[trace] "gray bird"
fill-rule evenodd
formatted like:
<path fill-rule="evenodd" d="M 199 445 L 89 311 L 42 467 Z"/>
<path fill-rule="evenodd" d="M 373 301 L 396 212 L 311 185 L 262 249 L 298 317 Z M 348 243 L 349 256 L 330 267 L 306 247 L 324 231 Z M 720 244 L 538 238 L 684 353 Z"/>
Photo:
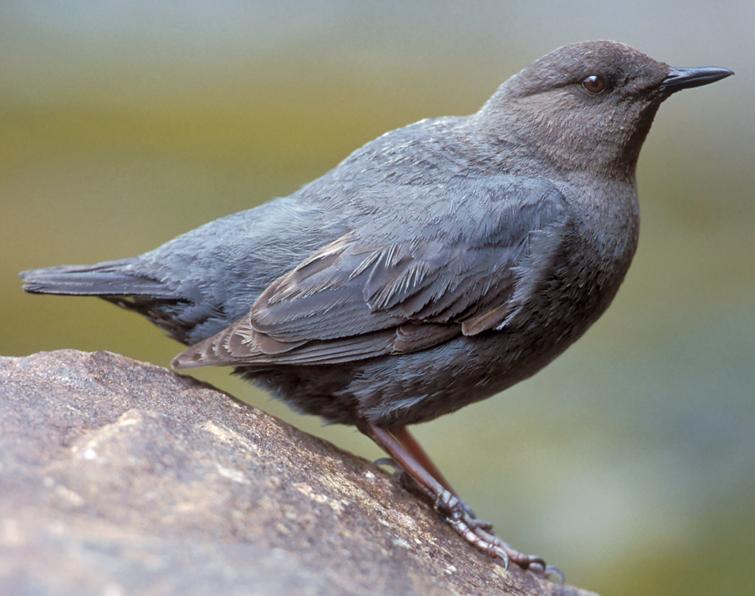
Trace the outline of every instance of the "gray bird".
<path fill-rule="evenodd" d="M 613 300 L 636 250 L 639 224 L 635 172 L 639 152 L 659 105 L 675 91 L 717 81 L 734 73 L 722 67 L 676 68 L 655 60 L 626 45 L 609 41 L 572 44 L 553 51 L 504 82 L 479 111 L 469 116 L 427 119 L 385 134 L 355 151 L 336 167 L 289 196 L 209 223 L 140 256 L 86 266 L 65 266 L 23 272 L 24 289 L 31 293 L 98 296 L 144 315 L 189 348 L 173 360 L 174 368 L 225 365 L 300 411 L 321 416 L 328 422 L 354 425 L 380 445 L 462 537 L 487 554 L 541 573 L 553 571 L 540 557 L 522 554 L 501 540 L 461 500 L 406 429 L 495 394 L 536 373 L 581 336 Z"/>

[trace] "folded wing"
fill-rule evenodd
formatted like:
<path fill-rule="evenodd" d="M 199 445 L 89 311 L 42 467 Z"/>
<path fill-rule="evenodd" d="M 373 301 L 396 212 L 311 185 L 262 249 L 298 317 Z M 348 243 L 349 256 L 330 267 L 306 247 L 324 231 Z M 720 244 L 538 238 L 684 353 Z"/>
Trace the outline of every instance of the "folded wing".
<path fill-rule="evenodd" d="M 248 315 L 214 336 L 190 348 L 176 358 L 173 365 L 179 368 L 213 365 L 255 366 L 332 364 L 390 355 L 397 355 L 431 348 L 461 335 L 472 336 L 487 331 L 503 328 L 548 274 L 569 220 L 564 198 L 547 180 L 499 176 L 464 182 L 459 188 L 425 189 L 441 198 L 424 217 L 402 222 L 397 213 L 376 214 L 372 227 L 355 229 L 321 249 L 271 284 L 257 299 Z"/>

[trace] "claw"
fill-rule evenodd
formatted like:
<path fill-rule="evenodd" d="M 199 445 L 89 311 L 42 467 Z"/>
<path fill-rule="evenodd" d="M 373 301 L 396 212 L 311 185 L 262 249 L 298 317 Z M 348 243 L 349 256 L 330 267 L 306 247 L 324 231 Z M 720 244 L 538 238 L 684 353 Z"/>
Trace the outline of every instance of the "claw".
<path fill-rule="evenodd" d="M 384 457 L 378 459 L 373 462 L 375 466 L 381 467 L 386 466 L 392 468 L 393 474 L 402 469 L 398 465 L 392 458 L 388 457 Z"/>
<path fill-rule="evenodd" d="M 510 557 L 503 549 L 496 547 L 494 556 L 502 560 L 502 565 L 507 572 L 510 565 Z"/>
<path fill-rule="evenodd" d="M 545 578 L 551 577 L 555 577 L 558 583 L 562 585 L 565 584 L 565 574 L 557 567 L 553 565 L 546 565 L 544 572 Z"/>
<path fill-rule="evenodd" d="M 497 540 L 492 541 L 476 532 L 468 523 L 465 515 L 461 514 L 458 505 L 456 511 L 445 514 L 446 520 L 452 528 L 470 544 L 479 550 L 491 557 L 500 559 L 504 568 L 508 570 L 511 560 L 508 552 L 501 545 Z"/>
<path fill-rule="evenodd" d="M 527 567 L 528 570 L 538 575 L 544 576 L 545 572 L 545 567 L 539 562 L 531 562 Z"/>
<path fill-rule="evenodd" d="M 547 565 L 546 561 L 541 557 L 533 555 L 526 555 L 519 553 L 520 557 L 517 557 L 517 563 L 524 567 L 528 569 L 542 569 L 544 573 L 544 571 Z"/>
<path fill-rule="evenodd" d="M 500 560 L 507 571 L 512 561 L 522 568 L 545 578 L 552 576 L 562 585 L 565 581 L 564 575 L 557 567 L 547 564 L 542 557 L 534 555 L 527 555 L 518 551 L 489 531 L 490 525 L 471 516 L 467 507 L 454 495 L 448 493 L 437 496 L 436 501 L 437 509 L 444 514 L 448 523 L 471 545 L 492 557 Z"/>

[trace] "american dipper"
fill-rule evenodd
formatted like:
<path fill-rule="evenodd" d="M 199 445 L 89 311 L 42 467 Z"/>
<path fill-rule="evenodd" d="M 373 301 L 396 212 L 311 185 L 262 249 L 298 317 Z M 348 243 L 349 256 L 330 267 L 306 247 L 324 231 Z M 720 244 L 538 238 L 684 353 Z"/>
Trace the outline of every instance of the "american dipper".
<path fill-rule="evenodd" d="M 503 542 L 464 504 L 406 429 L 492 395 L 534 374 L 574 342 L 608 308 L 629 266 L 638 240 L 638 210 L 635 175 L 638 154 L 660 103 L 678 90 L 711 83 L 734 73 L 722 67 L 678 68 L 657 61 L 624 44 L 607 40 L 568 45 L 549 53 L 503 83 L 479 111 L 469 116 L 427 119 L 387 133 L 358 149 L 335 168 L 287 197 L 213 221 L 140 256 L 86 266 L 66 266 L 23 272 L 24 290 L 34 293 L 98 296 L 141 314 L 190 347 L 173 360 L 175 368 L 225 365 L 297 409 L 332 422 L 354 425 L 381 446 L 462 537 L 485 553 L 541 573 L 553 570 L 539 557 L 522 554 Z"/>

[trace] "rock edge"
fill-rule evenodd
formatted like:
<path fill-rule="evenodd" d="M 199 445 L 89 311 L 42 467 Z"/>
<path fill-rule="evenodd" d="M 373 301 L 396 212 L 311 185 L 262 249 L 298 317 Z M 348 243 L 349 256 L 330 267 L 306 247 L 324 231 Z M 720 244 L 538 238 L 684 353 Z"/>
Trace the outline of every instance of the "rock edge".
<path fill-rule="evenodd" d="M 514 567 L 508 571 L 469 547 L 431 510 L 370 463 L 192 379 L 112 353 L 63 350 L 17 358 L 0 358 L 0 593 L 9 594 L 209 594 L 516 594 L 588 594 L 578 589 L 549 582 Z"/>

